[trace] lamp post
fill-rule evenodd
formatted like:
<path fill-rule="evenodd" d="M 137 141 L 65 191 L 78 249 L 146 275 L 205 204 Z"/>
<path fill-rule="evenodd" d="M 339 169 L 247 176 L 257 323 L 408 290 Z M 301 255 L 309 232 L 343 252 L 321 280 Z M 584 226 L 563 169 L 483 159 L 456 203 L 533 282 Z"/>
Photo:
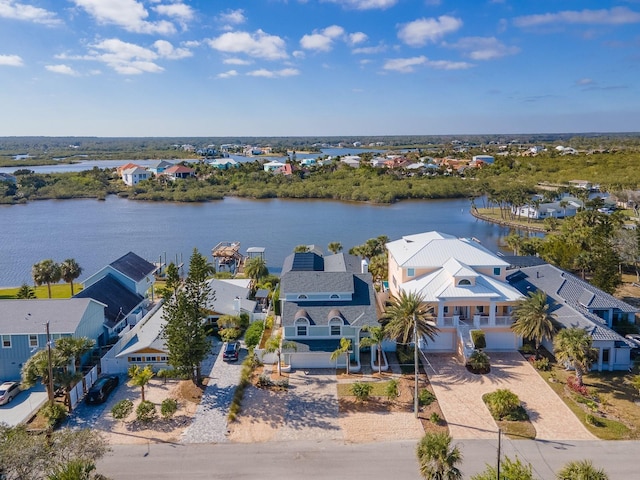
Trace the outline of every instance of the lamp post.
<path fill-rule="evenodd" d="M 48 393 L 49 401 L 52 405 L 54 401 L 53 369 L 52 366 L 52 359 L 51 342 L 49 325 L 49 321 L 47 321 L 46 324 L 47 348 L 48 360 Z"/>
<path fill-rule="evenodd" d="M 415 418 L 418 418 L 418 348 L 417 327 L 417 323 L 416 314 L 414 311 L 413 316 L 413 329 L 414 351 L 414 414 Z"/>

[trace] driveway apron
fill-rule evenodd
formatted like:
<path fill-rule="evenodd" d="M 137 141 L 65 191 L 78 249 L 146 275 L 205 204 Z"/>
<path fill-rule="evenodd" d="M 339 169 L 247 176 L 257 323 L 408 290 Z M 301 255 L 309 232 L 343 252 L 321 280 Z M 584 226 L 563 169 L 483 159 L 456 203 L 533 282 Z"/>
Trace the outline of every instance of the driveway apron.
<path fill-rule="evenodd" d="M 536 440 L 595 440 L 594 436 L 587 430 L 545 381 L 521 355 L 515 352 L 489 353 L 491 360 L 491 373 L 484 375 L 473 375 L 451 354 L 428 354 L 425 369 L 450 429 L 451 437 L 460 439 L 496 438 L 498 428 L 482 399 L 482 395 L 500 389 L 508 389 L 518 395 L 536 430 Z"/>

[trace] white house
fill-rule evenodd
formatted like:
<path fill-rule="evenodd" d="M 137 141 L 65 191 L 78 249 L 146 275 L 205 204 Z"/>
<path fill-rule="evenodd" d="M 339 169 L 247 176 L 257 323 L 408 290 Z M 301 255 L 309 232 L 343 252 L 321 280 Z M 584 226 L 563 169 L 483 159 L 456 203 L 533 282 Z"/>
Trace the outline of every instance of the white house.
<path fill-rule="evenodd" d="M 152 174 L 150 171 L 141 167 L 131 167 L 133 168 L 124 169 L 122 172 L 122 179 L 125 184 L 129 186 L 133 186 L 137 184 L 141 181 L 151 178 Z"/>
<path fill-rule="evenodd" d="M 263 164 L 263 168 L 265 172 L 270 172 L 278 170 L 284 167 L 285 167 L 286 163 L 280 161 L 274 160 L 271 161 Z"/>

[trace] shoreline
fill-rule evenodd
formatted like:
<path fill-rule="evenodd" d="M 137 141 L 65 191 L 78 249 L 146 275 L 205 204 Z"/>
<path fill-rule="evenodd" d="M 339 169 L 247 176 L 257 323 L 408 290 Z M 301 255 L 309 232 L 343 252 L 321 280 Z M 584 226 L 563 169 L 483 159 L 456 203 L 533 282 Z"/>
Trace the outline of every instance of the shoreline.
<path fill-rule="evenodd" d="M 524 225 L 506 220 L 497 220 L 486 216 L 478 212 L 477 208 L 471 208 L 470 213 L 476 218 L 483 221 L 494 224 L 515 229 L 523 230 L 531 232 L 547 233 L 547 230 L 543 227 L 536 226 L 530 225 Z"/>

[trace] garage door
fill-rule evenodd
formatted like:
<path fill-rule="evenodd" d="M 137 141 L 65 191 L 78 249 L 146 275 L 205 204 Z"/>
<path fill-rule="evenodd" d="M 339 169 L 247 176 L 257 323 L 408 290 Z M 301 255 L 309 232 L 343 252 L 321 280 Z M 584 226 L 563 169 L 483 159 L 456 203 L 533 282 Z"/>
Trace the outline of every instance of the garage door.
<path fill-rule="evenodd" d="M 336 361 L 330 359 L 330 353 L 292 353 L 290 359 L 291 368 L 336 368 Z"/>

